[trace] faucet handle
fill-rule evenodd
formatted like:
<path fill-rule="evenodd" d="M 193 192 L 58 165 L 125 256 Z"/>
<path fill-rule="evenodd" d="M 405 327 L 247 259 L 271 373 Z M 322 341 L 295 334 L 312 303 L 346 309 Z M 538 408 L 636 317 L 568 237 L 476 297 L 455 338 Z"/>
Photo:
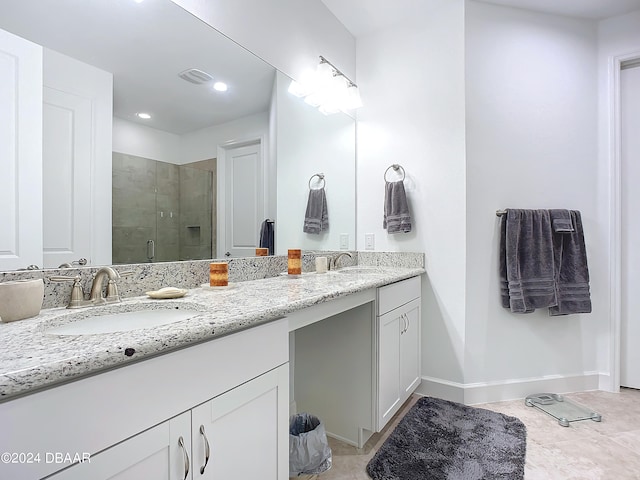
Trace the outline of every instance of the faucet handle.
<path fill-rule="evenodd" d="M 81 282 L 81 278 L 79 275 L 74 277 L 62 276 L 54 276 L 48 277 L 49 280 L 55 282 L 66 282 L 73 281 L 74 283 L 72 287 L 71 295 L 69 303 L 67 308 L 76 308 L 81 307 L 86 305 L 83 288 Z"/>

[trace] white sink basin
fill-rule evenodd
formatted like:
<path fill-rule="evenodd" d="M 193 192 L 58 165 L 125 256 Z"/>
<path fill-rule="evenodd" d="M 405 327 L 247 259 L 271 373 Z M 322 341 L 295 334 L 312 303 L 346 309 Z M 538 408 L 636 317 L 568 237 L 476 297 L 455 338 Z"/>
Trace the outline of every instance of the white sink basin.
<path fill-rule="evenodd" d="M 123 332 L 159 326 L 184 320 L 201 314 L 204 312 L 188 309 L 174 309 L 153 309 L 88 316 L 75 321 L 47 329 L 44 333 L 55 335 L 84 335 Z"/>

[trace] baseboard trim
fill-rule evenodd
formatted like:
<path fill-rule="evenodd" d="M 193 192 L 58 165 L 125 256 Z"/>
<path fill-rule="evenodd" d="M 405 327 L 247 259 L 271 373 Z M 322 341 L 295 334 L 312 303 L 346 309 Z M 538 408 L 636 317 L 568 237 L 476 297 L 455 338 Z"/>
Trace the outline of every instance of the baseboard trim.
<path fill-rule="evenodd" d="M 606 383 L 606 376 L 597 372 L 586 372 L 582 374 L 564 375 L 551 375 L 531 378 L 515 379 L 491 382 L 483 382 L 464 384 L 431 377 L 422 377 L 422 381 L 415 393 L 422 395 L 432 396 L 470 405 L 518 399 L 523 399 L 528 395 L 536 393 L 565 393 L 596 390 L 600 389 L 602 385 Z"/>

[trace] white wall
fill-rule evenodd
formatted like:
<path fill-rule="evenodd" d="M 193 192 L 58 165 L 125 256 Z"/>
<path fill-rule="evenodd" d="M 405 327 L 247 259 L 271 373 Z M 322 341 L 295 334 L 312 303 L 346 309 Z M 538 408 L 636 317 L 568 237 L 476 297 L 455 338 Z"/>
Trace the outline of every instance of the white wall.
<path fill-rule="evenodd" d="M 169 163 L 180 164 L 180 155 L 181 137 L 175 134 L 145 126 L 137 123 L 114 117 L 113 120 L 113 151 Z"/>
<path fill-rule="evenodd" d="M 358 111 L 357 140 L 357 248 L 364 249 L 364 233 L 375 233 L 375 249 L 381 251 L 425 251 L 428 277 L 423 284 L 423 375 L 458 382 L 463 380 L 465 309 L 465 250 L 464 80 L 463 0 L 442 0 L 440 7 L 409 14 L 405 22 L 392 28 L 373 32 L 357 39 L 357 73 L 364 106 Z M 382 228 L 385 169 L 392 163 L 400 163 L 406 171 L 405 184 L 413 220 L 413 231 L 409 234 L 388 235 Z"/>
<path fill-rule="evenodd" d="M 355 39 L 324 5 L 320 0 L 237 0 L 232 2 L 221 0 L 171 0 L 191 12 L 290 77 L 299 79 L 302 72 L 307 69 L 315 69 L 319 60 L 319 54 L 324 56 L 351 78 L 355 80 Z"/>
<path fill-rule="evenodd" d="M 598 180 L 597 139 L 596 24 L 592 22 L 469 1 L 466 6 L 467 192 L 467 271 L 465 384 L 505 383 L 540 380 L 545 376 L 588 377 L 575 385 L 584 388 L 597 388 L 597 378 L 589 377 L 598 370 L 595 330 L 608 322 L 606 246 L 601 241 L 602 222 L 599 217 L 595 192 Z M 498 258 L 499 222 L 494 211 L 504 208 L 575 208 L 582 212 L 590 268 L 593 309 L 592 314 L 551 317 L 543 310 L 527 315 L 515 315 L 499 306 Z M 485 400 L 471 392 L 465 399 L 473 402 Z"/>
<path fill-rule="evenodd" d="M 219 145 L 235 141 L 240 141 L 268 136 L 269 126 L 269 112 L 262 112 L 226 123 L 179 135 L 141 125 L 137 123 L 114 117 L 113 128 L 113 151 L 175 164 L 183 164 L 217 157 L 217 149 Z"/>
<path fill-rule="evenodd" d="M 598 131 L 598 179 L 597 194 L 600 218 L 607 219 L 603 224 L 602 241 L 610 248 L 615 248 L 613 237 L 609 239 L 609 233 L 614 226 L 611 214 L 611 202 L 615 193 L 612 187 L 612 176 L 615 176 L 612 153 L 615 146 L 615 140 L 612 135 L 613 121 L 612 109 L 613 105 L 612 92 L 612 74 L 610 68 L 613 57 L 640 53 L 640 10 L 630 14 L 611 18 L 598 23 L 598 110 L 599 114 Z M 608 373 L 612 368 L 616 368 L 618 358 L 613 346 L 618 334 L 612 324 L 611 328 L 607 325 L 601 325 L 597 332 L 598 342 L 598 362 L 602 370 Z M 612 308 L 612 315 L 616 315 L 617 307 L 615 297 L 607 297 L 608 303 Z M 601 388 L 615 389 L 619 386 L 612 377 Z M 614 257 L 609 259 L 609 267 L 614 275 L 620 275 L 615 270 Z"/>
<path fill-rule="evenodd" d="M 209 127 L 182 135 L 181 140 L 181 163 L 188 163 L 217 157 L 218 146 L 234 142 L 241 142 L 269 136 L 269 112 L 265 111 L 222 124 Z"/>

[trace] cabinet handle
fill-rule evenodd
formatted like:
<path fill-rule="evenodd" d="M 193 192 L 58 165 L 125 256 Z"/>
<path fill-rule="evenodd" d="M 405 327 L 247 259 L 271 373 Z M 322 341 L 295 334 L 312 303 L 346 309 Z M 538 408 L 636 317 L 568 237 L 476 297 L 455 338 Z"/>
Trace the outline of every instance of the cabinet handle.
<path fill-rule="evenodd" d="M 184 457 L 184 462 L 185 472 L 183 480 L 186 480 L 188 476 L 190 460 L 184 444 L 184 441 L 182 436 L 180 436 L 178 441 L 179 445 L 182 449 Z"/>
<path fill-rule="evenodd" d="M 404 325 L 403 329 L 401 333 L 403 334 L 406 333 L 409 327 L 409 322 L 407 317 L 406 314 L 402 314 L 403 324 Z"/>
<path fill-rule="evenodd" d="M 205 460 L 204 465 L 201 467 L 200 472 L 202 476 L 208 463 L 210 455 L 210 448 L 209 443 L 207 437 L 205 433 L 205 430 L 203 425 L 201 425 L 199 430 L 204 440 L 205 444 Z"/>

